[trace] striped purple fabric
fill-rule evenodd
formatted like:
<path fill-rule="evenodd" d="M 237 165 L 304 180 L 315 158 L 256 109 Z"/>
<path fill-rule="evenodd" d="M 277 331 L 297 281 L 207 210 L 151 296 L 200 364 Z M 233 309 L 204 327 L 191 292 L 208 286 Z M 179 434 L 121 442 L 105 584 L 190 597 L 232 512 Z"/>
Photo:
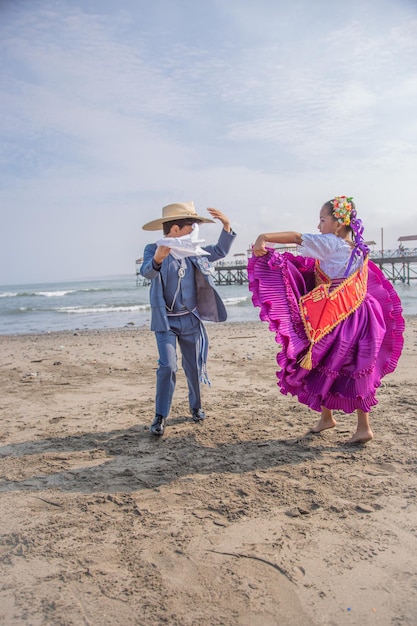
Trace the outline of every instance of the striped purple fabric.
<path fill-rule="evenodd" d="M 314 346 L 312 352 L 313 370 L 301 368 L 300 363 L 309 346 L 298 306 L 299 298 L 314 287 L 314 260 L 268 249 L 267 256 L 249 258 L 248 268 L 249 284 L 254 306 L 260 307 L 260 320 L 267 322 L 281 348 L 277 355 L 279 369 L 277 373 L 278 385 L 282 393 L 296 396 L 300 402 L 317 411 L 321 411 L 321 406 L 350 413 L 359 408 L 368 413 L 377 403 L 376 392 L 384 376 L 395 370 L 402 351 L 405 324 L 402 314 L 401 302 L 393 286 L 374 263 L 369 262 L 368 292 L 362 305 Z"/>

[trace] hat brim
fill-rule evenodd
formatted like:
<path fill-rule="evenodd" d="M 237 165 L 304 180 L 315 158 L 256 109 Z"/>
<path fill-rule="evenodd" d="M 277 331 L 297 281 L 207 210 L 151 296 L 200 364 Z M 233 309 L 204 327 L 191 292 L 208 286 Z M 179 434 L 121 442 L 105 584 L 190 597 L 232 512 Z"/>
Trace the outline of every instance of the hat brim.
<path fill-rule="evenodd" d="M 181 219 L 192 219 L 204 223 L 215 223 L 215 220 L 204 217 L 197 215 L 187 215 L 181 214 L 181 215 L 166 217 L 168 218 L 160 218 L 147 223 L 141 227 L 142 229 L 148 231 L 156 231 L 162 229 L 164 223 L 173 221 Z"/>

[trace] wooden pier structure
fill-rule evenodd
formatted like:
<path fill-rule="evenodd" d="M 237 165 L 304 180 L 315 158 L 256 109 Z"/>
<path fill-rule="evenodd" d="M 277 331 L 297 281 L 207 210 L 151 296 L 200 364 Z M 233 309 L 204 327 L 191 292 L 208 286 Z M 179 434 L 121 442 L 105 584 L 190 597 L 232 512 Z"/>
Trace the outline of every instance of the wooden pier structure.
<path fill-rule="evenodd" d="M 142 286 L 146 286 L 150 285 L 150 280 L 147 279 L 143 277 L 140 273 L 140 268 L 143 262 L 143 258 L 141 257 L 135 261 L 135 267 L 136 283 L 136 287 Z"/>
<path fill-rule="evenodd" d="M 239 285 L 248 284 L 249 281 L 247 269 L 248 259 L 251 255 L 252 251 L 248 249 L 247 253 L 238 253 L 234 255 L 233 260 L 229 261 L 222 260 L 214 263 L 214 283 L 218 286 Z M 295 254 L 296 252 L 296 246 L 291 245 L 284 248 L 275 248 L 281 252 L 286 251 Z"/>
<path fill-rule="evenodd" d="M 214 264 L 214 270 L 213 279 L 215 284 L 219 286 L 236 285 L 248 284 L 247 260 L 244 261 L 236 262 L 223 262 Z"/>
<path fill-rule="evenodd" d="M 389 281 L 395 284 L 397 282 L 409 285 L 413 280 L 417 280 L 417 249 L 406 251 L 412 254 L 405 255 L 396 250 L 388 250 L 383 253 L 379 252 L 370 252 L 370 258 L 381 270 Z M 215 264 L 214 281 L 216 285 L 240 285 L 248 283 L 248 275 L 246 265 L 240 265 L 230 262 L 231 263 L 220 265 Z"/>
<path fill-rule="evenodd" d="M 398 250 L 393 251 L 391 250 L 386 251 L 382 254 L 381 252 L 370 252 L 370 258 L 381 270 L 388 279 L 394 284 L 398 282 L 409 285 L 413 280 L 417 280 L 417 249 L 404 249 L 404 251 Z"/>
<path fill-rule="evenodd" d="M 395 284 L 400 283 L 409 285 L 412 281 L 417 280 L 417 248 L 406 248 L 400 244 L 399 248 L 394 250 L 378 251 L 370 251 L 370 258 L 381 270 L 389 281 Z M 229 262 L 223 261 L 214 264 L 215 271 L 214 276 L 214 281 L 216 285 L 240 285 L 248 283 L 247 264 L 247 256 L 245 259 L 239 258 Z M 279 248 L 280 252 L 287 252 L 296 253 L 296 249 L 292 245 L 285 248 Z M 407 241 L 408 239 L 400 238 L 399 241 Z M 417 236 L 410 239 L 417 239 Z M 236 255 L 240 257 L 243 255 Z"/>

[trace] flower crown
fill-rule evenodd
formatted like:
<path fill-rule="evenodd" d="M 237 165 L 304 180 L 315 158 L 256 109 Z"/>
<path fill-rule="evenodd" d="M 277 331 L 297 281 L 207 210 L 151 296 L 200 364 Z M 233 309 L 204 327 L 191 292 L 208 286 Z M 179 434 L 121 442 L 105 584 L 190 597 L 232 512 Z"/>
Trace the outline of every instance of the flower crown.
<path fill-rule="evenodd" d="M 348 276 L 355 256 L 360 256 L 364 259 L 369 253 L 369 248 L 364 241 L 363 234 L 364 228 L 361 220 L 357 218 L 357 214 L 353 204 L 353 197 L 337 196 L 331 202 L 330 200 L 333 209 L 332 213 L 334 217 L 340 223 L 351 228 L 354 244 L 347 267 L 344 274 L 344 278 Z"/>
<path fill-rule="evenodd" d="M 334 198 L 331 202 L 333 209 L 333 216 L 337 219 L 339 223 L 343 224 L 346 226 L 350 226 L 352 214 L 352 205 L 353 197 L 339 196 Z"/>

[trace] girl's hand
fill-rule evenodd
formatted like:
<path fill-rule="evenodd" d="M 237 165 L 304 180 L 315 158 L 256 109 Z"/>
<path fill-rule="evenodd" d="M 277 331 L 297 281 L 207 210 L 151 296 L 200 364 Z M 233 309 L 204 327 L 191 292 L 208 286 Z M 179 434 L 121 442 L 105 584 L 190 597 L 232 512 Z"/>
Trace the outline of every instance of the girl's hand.
<path fill-rule="evenodd" d="M 266 241 L 263 235 L 259 235 L 254 244 L 252 248 L 253 255 L 257 257 L 263 256 L 268 253 L 267 252 L 265 246 Z"/>

